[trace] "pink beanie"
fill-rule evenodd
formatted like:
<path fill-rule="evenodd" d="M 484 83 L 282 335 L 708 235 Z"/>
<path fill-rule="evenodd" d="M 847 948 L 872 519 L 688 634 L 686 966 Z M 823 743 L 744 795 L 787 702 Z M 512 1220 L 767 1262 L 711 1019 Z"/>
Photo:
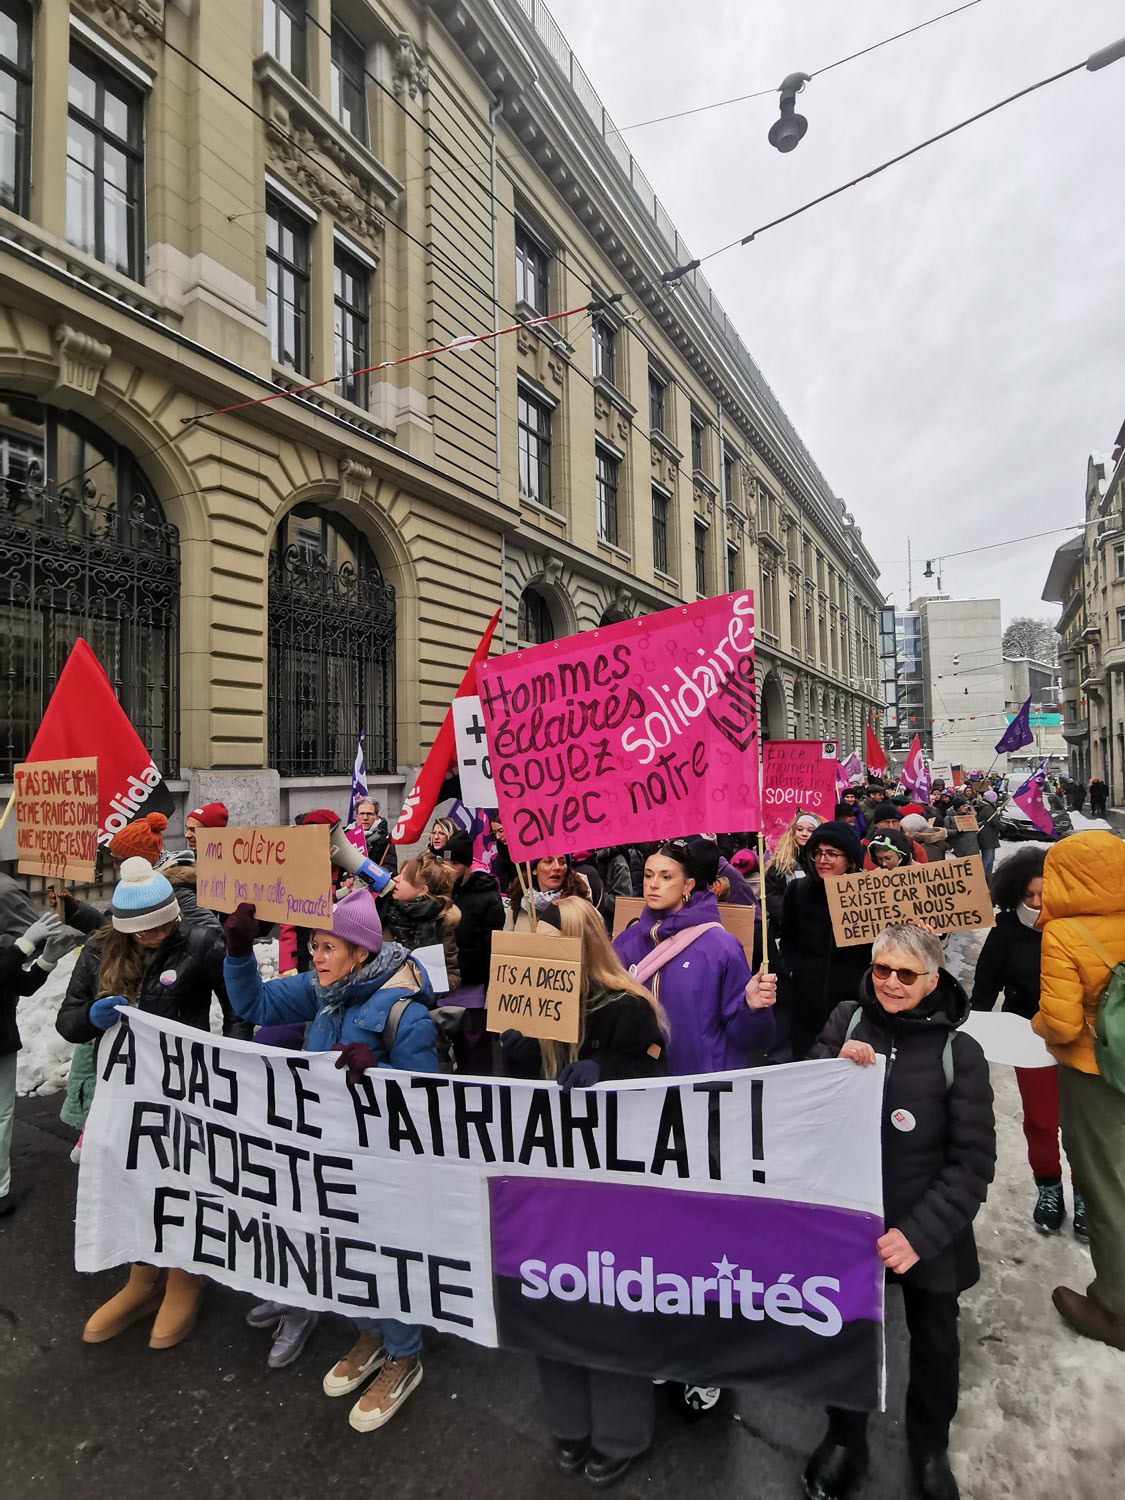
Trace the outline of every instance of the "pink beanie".
<path fill-rule="evenodd" d="M 372 954 L 378 953 L 382 944 L 382 928 L 374 897 L 367 888 L 352 890 L 334 906 L 331 923 L 331 932 L 347 942 L 363 948 Z"/>

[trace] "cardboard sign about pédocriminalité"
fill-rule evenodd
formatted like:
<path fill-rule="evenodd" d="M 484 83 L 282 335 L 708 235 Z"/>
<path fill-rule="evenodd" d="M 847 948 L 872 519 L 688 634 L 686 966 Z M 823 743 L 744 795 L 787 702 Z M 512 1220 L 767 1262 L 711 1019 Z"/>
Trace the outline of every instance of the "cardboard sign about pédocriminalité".
<path fill-rule="evenodd" d="M 200 830 L 197 840 L 197 897 L 199 904 L 216 910 L 232 911 L 242 902 L 253 903 L 259 920 L 316 928 L 328 926 L 333 908 L 328 826 L 322 824 L 293 827 L 249 827 Z"/>
<path fill-rule="evenodd" d="M 925 920 L 939 935 L 960 930 L 995 926 L 995 916 L 980 855 L 921 865 L 916 864 L 893 870 L 876 870 L 826 878 L 825 883 L 835 943 L 841 948 L 869 942 L 888 924 Z"/>
<path fill-rule="evenodd" d="M 82 758 L 24 763 L 14 767 L 14 792 L 16 804 L 18 871 L 59 880 L 89 881 L 94 878 L 97 847 L 98 818 L 97 757 Z"/>
<path fill-rule="evenodd" d="M 552 931 L 551 935 L 493 932 L 489 983 L 487 993 L 487 1030 L 499 1033 L 513 1028 L 526 1036 L 575 1043 L 580 1033 L 581 939 L 561 937 Z"/>
<path fill-rule="evenodd" d="M 970 813 L 968 814 L 957 814 L 953 817 L 956 829 L 961 832 L 979 832 L 979 825 L 975 814 Z"/>
<path fill-rule="evenodd" d="M 748 964 L 753 972 L 755 965 L 754 947 L 755 943 L 756 911 L 755 907 L 719 902 L 719 913 L 724 930 L 737 938 L 743 948 Z M 615 938 L 640 916 L 644 908 L 644 898 L 616 896 L 613 936 Z"/>

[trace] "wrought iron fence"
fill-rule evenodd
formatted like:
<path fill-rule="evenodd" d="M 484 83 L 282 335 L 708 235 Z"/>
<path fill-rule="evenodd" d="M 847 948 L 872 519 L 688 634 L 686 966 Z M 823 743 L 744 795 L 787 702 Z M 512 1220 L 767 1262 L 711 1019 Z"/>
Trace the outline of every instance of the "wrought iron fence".
<path fill-rule="evenodd" d="M 369 771 L 394 772 L 397 758 L 395 680 L 396 611 L 395 591 L 376 570 L 363 574 L 349 561 L 334 566 L 327 558 L 293 546 L 271 553 L 269 581 L 269 762 L 285 777 L 344 774 L 352 767 L 360 730 L 365 730 L 365 758 Z"/>

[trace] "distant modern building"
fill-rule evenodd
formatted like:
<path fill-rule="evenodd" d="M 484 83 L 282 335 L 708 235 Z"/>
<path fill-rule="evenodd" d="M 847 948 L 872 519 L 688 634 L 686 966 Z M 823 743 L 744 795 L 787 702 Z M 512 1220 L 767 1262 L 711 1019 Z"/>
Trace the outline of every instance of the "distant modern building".
<path fill-rule="evenodd" d="M 929 720 L 925 710 L 921 647 L 921 617 L 917 609 L 897 610 L 892 606 L 885 606 L 880 613 L 881 685 L 884 705 L 885 747 L 889 753 L 904 753 L 909 747 L 915 733 L 919 733 L 924 750 L 929 754 L 932 748 Z"/>
<path fill-rule="evenodd" d="M 1069 773 L 1084 782 L 1097 775 L 1109 786 L 1111 804 L 1125 806 L 1125 519 L 1125 424 L 1110 455 L 1090 455 L 1087 466 L 1083 531 L 1057 548 L 1042 595 L 1045 600 L 1063 605 L 1056 627 L 1061 639 L 1061 731 L 1069 750 Z"/>
<path fill-rule="evenodd" d="M 1060 705 L 1061 681 L 1060 668 L 1028 657 L 1009 657 L 1004 659 L 1007 676 L 1005 711 L 1009 723 L 1026 700 L 1031 699 L 1030 726 L 1035 738 L 1033 743 L 1009 757 L 1009 768 L 1030 766 L 1049 755 L 1053 769 L 1065 768 L 1068 761 L 1068 746 L 1062 732 Z"/>

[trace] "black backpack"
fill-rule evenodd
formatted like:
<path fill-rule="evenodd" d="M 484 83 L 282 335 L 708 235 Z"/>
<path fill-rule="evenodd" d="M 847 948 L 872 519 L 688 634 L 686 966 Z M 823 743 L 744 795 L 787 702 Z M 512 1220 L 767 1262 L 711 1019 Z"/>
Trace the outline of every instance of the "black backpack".
<path fill-rule="evenodd" d="M 437 1007 L 429 1011 L 435 1030 L 436 1047 L 440 1073 L 451 1074 L 459 1071 L 454 1039 L 461 1034 L 465 1023 L 466 1007 L 448 1005 Z M 392 1005 L 381 1035 L 390 1061 L 401 1020 L 406 1008 L 419 997 L 406 995 Z"/>

